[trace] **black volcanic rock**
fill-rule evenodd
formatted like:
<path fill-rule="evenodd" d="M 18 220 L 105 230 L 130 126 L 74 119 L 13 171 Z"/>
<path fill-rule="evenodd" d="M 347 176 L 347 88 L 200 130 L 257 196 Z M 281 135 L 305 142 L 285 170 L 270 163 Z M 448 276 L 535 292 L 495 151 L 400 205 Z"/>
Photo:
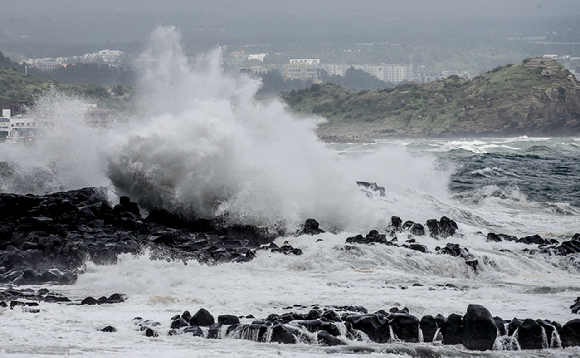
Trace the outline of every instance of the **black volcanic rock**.
<path fill-rule="evenodd" d="M 573 305 L 570 306 L 572 313 L 576 313 L 575 314 L 579 313 L 580 309 L 580 297 L 577 297 Z"/>
<path fill-rule="evenodd" d="M 82 189 L 37 196 L 32 195 L 0 194 L 0 283 L 25 284 L 38 284 L 49 282 L 68 284 L 75 282 L 80 267 L 88 259 L 97 264 L 114 264 L 119 254 L 129 253 L 136 254 L 149 247 L 152 258 L 182 260 L 195 259 L 202 263 L 245 262 L 255 258 L 255 250 L 264 244 L 270 243 L 279 233 L 272 233 L 264 229 L 246 225 L 227 226 L 217 220 L 213 221 L 202 219 L 181 220 L 180 216 L 160 209 L 153 210 L 145 221 L 141 218 L 139 207 L 127 197 L 121 197 L 119 203 L 112 208 L 104 190 L 97 188 Z M 302 253 L 300 249 L 284 246 L 279 252 L 298 255 Z M 315 232 L 315 225 L 311 223 L 311 229 Z"/>
<path fill-rule="evenodd" d="M 580 319 L 573 319 L 565 324 L 562 328 L 560 335 L 563 348 L 574 346 L 580 346 Z"/>
<path fill-rule="evenodd" d="M 370 315 L 355 316 L 351 316 L 346 319 L 349 322 L 351 322 L 353 328 L 360 330 L 366 334 L 372 341 L 379 343 L 384 343 L 388 342 L 391 338 L 389 326 L 388 322 L 385 316 L 375 314 L 370 316 Z"/>
<path fill-rule="evenodd" d="M 322 233 L 324 233 L 324 231 L 319 228 L 319 223 L 314 219 L 310 218 L 305 221 L 305 222 L 302 229 L 301 234 L 306 235 L 318 235 Z"/>
<path fill-rule="evenodd" d="M 221 324 L 226 325 L 230 325 L 239 324 L 240 322 L 239 318 L 237 316 L 231 315 L 219 315 L 218 318 L 218 323 Z"/>
<path fill-rule="evenodd" d="M 494 342 L 497 336 L 497 327 L 491 314 L 484 306 L 478 305 L 469 305 L 463 320 L 463 344 L 469 349 L 482 351 L 487 350 L 491 350 Z"/>
<path fill-rule="evenodd" d="M 331 335 L 327 332 L 325 331 L 321 331 L 317 333 L 317 340 L 320 344 L 328 346 L 331 346 L 346 345 L 346 343 L 339 339 Z"/>
<path fill-rule="evenodd" d="M 203 308 L 200 308 L 191 318 L 189 324 L 193 326 L 210 326 L 214 324 L 215 323 L 215 319 L 214 318 L 208 311 Z"/>
<path fill-rule="evenodd" d="M 419 319 L 416 317 L 407 313 L 397 313 L 389 316 L 389 323 L 396 337 L 401 340 L 407 342 L 418 342 L 419 336 Z"/>
<path fill-rule="evenodd" d="M 535 320 L 531 319 L 525 319 L 518 328 L 518 332 L 517 339 L 521 349 L 542 349 L 542 327 Z"/>
<path fill-rule="evenodd" d="M 446 345 L 451 345 L 462 344 L 464 340 L 463 316 L 455 314 L 450 314 L 441 326 L 441 333 L 443 337 L 442 343 Z"/>
<path fill-rule="evenodd" d="M 421 329 L 423 333 L 423 338 L 425 342 L 433 342 L 438 328 L 438 325 L 437 321 L 433 316 L 429 315 L 424 315 L 421 319 L 419 323 Z"/>

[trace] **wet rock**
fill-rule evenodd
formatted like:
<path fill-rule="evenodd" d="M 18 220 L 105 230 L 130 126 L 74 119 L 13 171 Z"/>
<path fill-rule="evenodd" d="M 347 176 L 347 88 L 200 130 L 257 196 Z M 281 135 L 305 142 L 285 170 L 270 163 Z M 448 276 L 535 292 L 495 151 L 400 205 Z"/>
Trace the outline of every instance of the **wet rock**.
<path fill-rule="evenodd" d="M 203 308 L 201 308 L 192 316 L 190 322 L 189 322 L 191 326 L 210 326 L 214 324 L 215 323 L 215 319 L 214 318 L 208 311 Z"/>
<path fill-rule="evenodd" d="M 463 258 L 468 266 L 472 268 L 477 273 L 478 260 L 471 254 L 467 248 L 461 248 L 459 244 L 448 243 L 445 247 L 440 249 L 439 253 L 443 254 L 447 254 L 453 256 L 458 256 Z"/>
<path fill-rule="evenodd" d="M 498 234 L 498 235 L 502 240 L 507 241 L 517 241 L 518 239 L 517 237 L 510 235 L 502 234 Z"/>
<path fill-rule="evenodd" d="M 178 329 L 184 327 L 189 326 L 189 322 L 179 316 L 171 322 L 170 328 L 173 329 Z"/>
<path fill-rule="evenodd" d="M 98 302 L 95 298 L 88 296 L 90 297 L 87 297 L 81 301 L 81 305 L 97 305 L 98 303 Z"/>
<path fill-rule="evenodd" d="M 226 325 L 230 325 L 239 324 L 240 322 L 239 318 L 237 316 L 231 315 L 219 315 L 218 318 L 218 323 L 221 324 Z"/>
<path fill-rule="evenodd" d="M 410 233 L 413 235 L 418 236 L 423 236 L 425 233 L 424 226 L 418 223 L 414 223 L 411 227 L 410 229 Z"/>
<path fill-rule="evenodd" d="M 386 195 L 386 191 L 384 187 L 376 185 L 378 184 L 373 182 L 374 183 L 359 181 L 355 182 L 362 190 L 364 192 L 368 195 L 366 196 L 372 197 L 374 192 L 376 195 L 377 193 L 380 197 L 384 197 Z"/>
<path fill-rule="evenodd" d="M 207 337 L 209 339 L 217 339 L 221 338 L 220 336 L 220 332 L 222 325 L 223 324 L 216 323 L 209 326 Z"/>
<path fill-rule="evenodd" d="M 151 328 L 147 328 L 145 331 L 145 335 L 148 337 L 158 337 L 159 335 L 159 333 Z"/>
<path fill-rule="evenodd" d="M 494 318 L 493 316 L 494 323 L 495 323 L 498 330 L 500 336 L 503 336 L 507 334 L 506 328 L 505 325 L 506 322 L 500 317 L 495 316 Z"/>
<path fill-rule="evenodd" d="M 419 323 L 421 329 L 423 333 L 423 338 L 425 342 L 433 342 L 435 337 L 436 332 L 438 328 L 437 320 L 432 316 L 430 315 L 426 315 L 421 318 L 421 319 Z"/>
<path fill-rule="evenodd" d="M 508 325 L 508 335 L 512 336 L 519 327 L 521 326 L 522 322 L 522 321 L 516 318 L 513 318 Z"/>
<path fill-rule="evenodd" d="M 275 342 L 285 344 L 294 344 L 298 342 L 296 338 L 288 327 L 284 325 L 279 323 L 275 323 L 272 328 L 272 335 L 271 342 Z"/>
<path fill-rule="evenodd" d="M 404 247 L 408 247 L 408 248 L 413 250 L 418 251 L 425 253 L 429 252 L 428 251 L 427 247 L 424 245 L 413 243 L 414 244 L 407 245 L 403 245 Z"/>
<path fill-rule="evenodd" d="M 305 222 L 302 229 L 301 234 L 306 235 L 313 235 L 311 236 L 318 235 L 325 232 L 319 228 L 319 223 L 314 219 L 310 218 L 305 221 Z"/>
<path fill-rule="evenodd" d="M 560 335 L 562 343 L 562 347 L 580 346 L 580 319 L 575 319 L 566 323 L 562 328 Z"/>
<path fill-rule="evenodd" d="M 322 319 L 324 320 L 336 322 L 340 322 L 341 320 L 340 316 L 333 310 L 326 310 L 322 315 Z"/>
<path fill-rule="evenodd" d="M 413 343 L 418 342 L 419 334 L 419 319 L 412 315 L 404 313 L 397 313 L 389 316 L 389 323 L 396 337 L 400 340 Z"/>
<path fill-rule="evenodd" d="M 317 340 L 319 344 L 327 346 L 331 346 L 346 345 L 346 343 L 339 339 L 329 334 L 329 333 L 325 331 L 321 331 L 317 333 Z"/>
<path fill-rule="evenodd" d="M 455 314 L 450 314 L 447 318 L 441 327 L 441 333 L 443 337 L 442 343 L 446 345 L 451 345 L 462 344 L 464 336 L 463 321 L 463 316 Z"/>
<path fill-rule="evenodd" d="M 363 332 L 373 341 L 379 343 L 385 343 L 390 341 L 391 339 L 390 331 L 387 319 L 383 316 L 374 314 L 375 315 L 350 316 L 346 318 L 347 322 L 351 323 L 353 328 L 359 330 Z"/>
<path fill-rule="evenodd" d="M 579 313 L 580 309 L 580 297 L 577 297 L 574 303 L 570 307 L 572 311 L 572 313 L 576 313 L 575 314 Z"/>
<path fill-rule="evenodd" d="M 299 256 L 303 254 L 302 250 L 298 248 L 295 248 L 288 244 L 286 244 L 278 248 L 271 248 L 270 251 L 273 252 L 282 253 L 286 255 L 294 255 Z"/>
<path fill-rule="evenodd" d="M 391 218 L 390 227 L 391 228 L 396 232 L 400 232 L 402 229 L 402 221 L 400 217 L 396 216 L 392 216 Z"/>
<path fill-rule="evenodd" d="M 184 329 L 184 333 L 187 333 L 197 337 L 204 337 L 204 334 L 202 329 L 198 326 L 189 326 Z"/>
<path fill-rule="evenodd" d="M 111 326 L 107 326 L 102 329 L 99 331 L 106 332 L 115 332 L 118 330 L 115 327 Z"/>
<path fill-rule="evenodd" d="M 497 336 L 497 327 L 491 314 L 484 306 L 478 305 L 469 305 L 463 320 L 463 343 L 469 350 L 478 350 L 480 351 L 491 350 L 494 342 Z"/>
<path fill-rule="evenodd" d="M 500 236 L 494 233 L 488 233 L 487 236 L 486 241 L 489 242 L 501 242 L 502 240 Z"/>
<path fill-rule="evenodd" d="M 536 234 L 537 235 L 523 237 L 518 240 L 517 241 L 517 242 L 527 244 L 545 245 L 549 245 L 551 243 L 540 236 Z"/>

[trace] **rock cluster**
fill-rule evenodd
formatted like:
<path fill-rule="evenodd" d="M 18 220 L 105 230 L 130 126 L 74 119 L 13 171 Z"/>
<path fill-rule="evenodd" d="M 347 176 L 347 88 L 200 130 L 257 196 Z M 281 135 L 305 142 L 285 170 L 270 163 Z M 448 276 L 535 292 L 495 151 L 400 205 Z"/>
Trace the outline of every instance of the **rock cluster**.
<path fill-rule="evenodd" d="M 489 242 L 494 242 L 511 241 L 531 245 L 533 244 L 538 245 L 539 252 L 551 255 L 564 256 L 571 254 L 580 253 L 580 233 L 574 234 L 572 238 L 561 243 L 554 239 L 546 240 L 536 233 L 535 235 L 518 238 L 514 236 L 503 234 L 488 233 L 486 239 Z"/>
<path fill-rule="evenodd" d="M 521 320 L 515 318 L 508 322 L 499 317 L 494 317 L 484 306 L 473 304 L 468 306 L 465 315 L 453 314 L 446 317 L 426 315 L 420 318 L 410 314 L 407 308 L 401 309 L 394 307 L 387 312 L 383 309 L 370 314 L 364 307 L 339 307 L 333 306 L 322 309 L 318 306 L 311 307 L 310 311 L 303 313 L 289 312 L 281 314 L 271 314 L 263 319 L 257 319 L 253 316 L 220 315 L 216 318 L 209 312 L 201 307 L 193 316 L 188 310 L 172 317 L 169 330 L 167 334 L 171 336 L 185 334 L 211 339 L 231 338 L 244 339 L 262 342 L 274 342 L 284 344 L 305 343 L 329 346 L 346 345 L 348 341 L 369 339 L 375 343 L 412 342 L 440 342 L 445 345 L 464 345 L 467 349 L 476 351 L 499 350 L 541 349 L 580 346 L 580 319 L 572 320 L 563 326 L 554 321 L 529 319 Z M 162 334 L 160 322 L 144 321 L 140 316 L 133 320 L 147 336 L 155 337 Z"/>
<path fill-rule="evenodd" d="M 70 298 L 55 292 L 50 292 L 47 288 L 42 288 L 36 291 L 30 288 L 22 289 L 11 288 L 0 291 L 0 307 L 8 307 L 12 308 L 16 306 L 39 306 L 38 302 L 46 302 L 85 305 L 91 305 L 112 304 L 124 302 L 126 298 L 126 295 L 118 293 L 112 293 L 109 297 L 103 296 L 98 299 L 89 296 L 80 301 L 71 300 Z"/>
<path fill-rule="evenodd" d="M 115 263 L 118 255 L 124 253 L 139 254 L 146 248 L 152 249 L 152 256 L 177 259 L 195 259 L 203 263 L 240 262 L 252 260 L 257 249 L 267 249 L 288 254 L 301 254 L 300 250 L 287 245 L 267 247 L 279 233 L 271 233 L 253 226 L 225 226 L 217 220 L 185 219 L 161 209 L 153 210 L 145 219 L 141 216 L 139 207 L 127 197 L 121 196 L 119 204 L 111 206 L 104 191 L 97 188 L 82 189 L 39 196 L 32 195 L 0 194 L 0 283 L 27 284 L 40 284 L 48 282 L 63 284 L 74 283 L 78 274 L 78 270 L 87 259 L 99 264 Z M 314 219 L 308 219 L 304 226 L 304 233 L 315 235 L 323 232 Z"/>

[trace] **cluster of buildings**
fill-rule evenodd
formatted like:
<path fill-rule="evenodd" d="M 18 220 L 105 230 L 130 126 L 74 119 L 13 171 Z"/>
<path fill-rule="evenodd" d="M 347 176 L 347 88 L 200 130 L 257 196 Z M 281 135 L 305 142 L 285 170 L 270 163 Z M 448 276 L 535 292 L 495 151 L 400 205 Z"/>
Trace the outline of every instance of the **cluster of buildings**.
<path fill-rule="evenodd" d="M 283 76 L 287 79 L 298 79 L 303 80 L 310 79 L 317 80 L 319 75 L 319 70 L 324 70 L 330 75 L 345 76 L 348 69 L 352 67 L 357 70 L 361 70 L 377 78 L 382 81 L 397 84 L 405 82 L 415 81 L 421 83 L 435 81 L 446 78 L 453 75 L 470 78 L 469 72 L 449 71 L 444 71 L 438 74 L 414 74 L 412 64 L 390 64 L 374 65 L 366 64 L 362 65 L 354 64 L 321 64 L 319 59 L 291 59 L 288 64 L 283 65 Z"/>
<path fill-rule="evenodd" d="M 30 102 L 21 101 L 23 102 L 8 102 L 0 103 L 0 142 L 8 139 L 25 140 L 23 141 L 32 140 L 37 135 L 38 127 L 38 122 L 32 117 L 27 114 L 28 110 L 32 108 L 34 104 Z M 118 119 L 118 114 L 115 110 L 100 108 L 95 104 L 88 104 L 83 109 L 83 120 L 86 125 L 94 127 L 108 127 Z"/>
<path fill-rule="evenodd" d="M 367 65 L 369 64 L 360 65 L 354 64 L 321 64 L 319 59 L 290 59 L 289 64 L 283 65 L 283 76 L 287 79 L 298 79 L 303 80 L 310 79 L 317 80 L 319 75 L 319 70 L 324 70 L 330 75 L 345 76 L 348 69 L 352 68 L 363 71 L 372 75 L 385 82 L 399 83 L 413 80 L 413 68 L 412 64 L 405 65 L 399 64 Z"/>
<path fill-rule="evenodd" d="M 31 118 L 25 116 L 26 109 L 31 105 L 29 102 L 6 102 L 0 104 L 0 140 L 4 140 L 8 138 L 16 137 L 21 138 L 28 138 L 33 137 L 37 129 L 37 123 Z"/>
<path fill-rule="evenodd" d="M 28 67 L 33 67 L 42 70 L 53 70 L 58 68 L 61 66 L 65 67 L 71 63 L 82 62 L 86 63 L 101 62 L 108 64 L 114 64 L 119 62 L 120 58 L 124 55 L 123 51 L 105 49 L 100 51 L 79 56 L 47 58 L 30 59 L 20 62 Z"/>
<path fill-rule="evenodd" d="M 311 59 L 290 59 L 288 63 L 283 65 L 282 70 L 282 74 L 285 79 L 298 80 L 311 80 L 318 81 L 320 76 L 320 71 L 324 70 L 330 75 L 341 76 L 345 76 L 348 69 L 353 68 L 357 70 L 361 70 L 373 76 L 382 81 L 397 84 L 413 81 L 423 83 L 440 80 L 453 75 L 470 78 L 469 73 L 465 72 L 451 71 L 447 71 L 437 74 L 414 74 L 412 63 L 406 64 L 382 64 L 378 65 L 364 64 L 347 64 L 321 63 L 320 59 Z M 247 54 L 242 50 L 240 51 L 234 51 L 230 53 L 236 59 L 256 60 L 263 62 L 265 57 L 269 54 L 264 53 L 254 54 Z M 243 68 L 249 70 L 255 73 L 263 73 L 268 72 L 266 68 L 260 65 Z"/>

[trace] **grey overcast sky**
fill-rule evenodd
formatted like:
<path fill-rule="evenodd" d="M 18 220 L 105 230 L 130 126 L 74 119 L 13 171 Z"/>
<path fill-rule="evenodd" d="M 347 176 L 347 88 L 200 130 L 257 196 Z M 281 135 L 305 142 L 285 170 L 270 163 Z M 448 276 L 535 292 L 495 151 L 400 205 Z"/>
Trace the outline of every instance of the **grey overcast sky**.
<path fill-rule="evenodd" d="M 541 31 L 550 30 L 553 22 L 555 28 L 559 26 L 569 32 L 579 31 L 580 0 L 162 0 L 3 0 L 0 9 L 0 42 L 23 41 L 70 43 L 142 40 L 146 38 L 154 27 L 161 25 L 175 25 L 182 30 L 184 37 L 200 38 L 195 32 L 202 29 L 214 31 L 213 37 L 220 40 L 228 38 L 255 38 L 271 36 L 341 34 L 371 35 L 401 33 L 428 33 L 436 31 L 445 31 L 446 36 L 464 32 L 476 34 L 488 31 L 498 31 L 507 36 L 541 35 Z"/>

